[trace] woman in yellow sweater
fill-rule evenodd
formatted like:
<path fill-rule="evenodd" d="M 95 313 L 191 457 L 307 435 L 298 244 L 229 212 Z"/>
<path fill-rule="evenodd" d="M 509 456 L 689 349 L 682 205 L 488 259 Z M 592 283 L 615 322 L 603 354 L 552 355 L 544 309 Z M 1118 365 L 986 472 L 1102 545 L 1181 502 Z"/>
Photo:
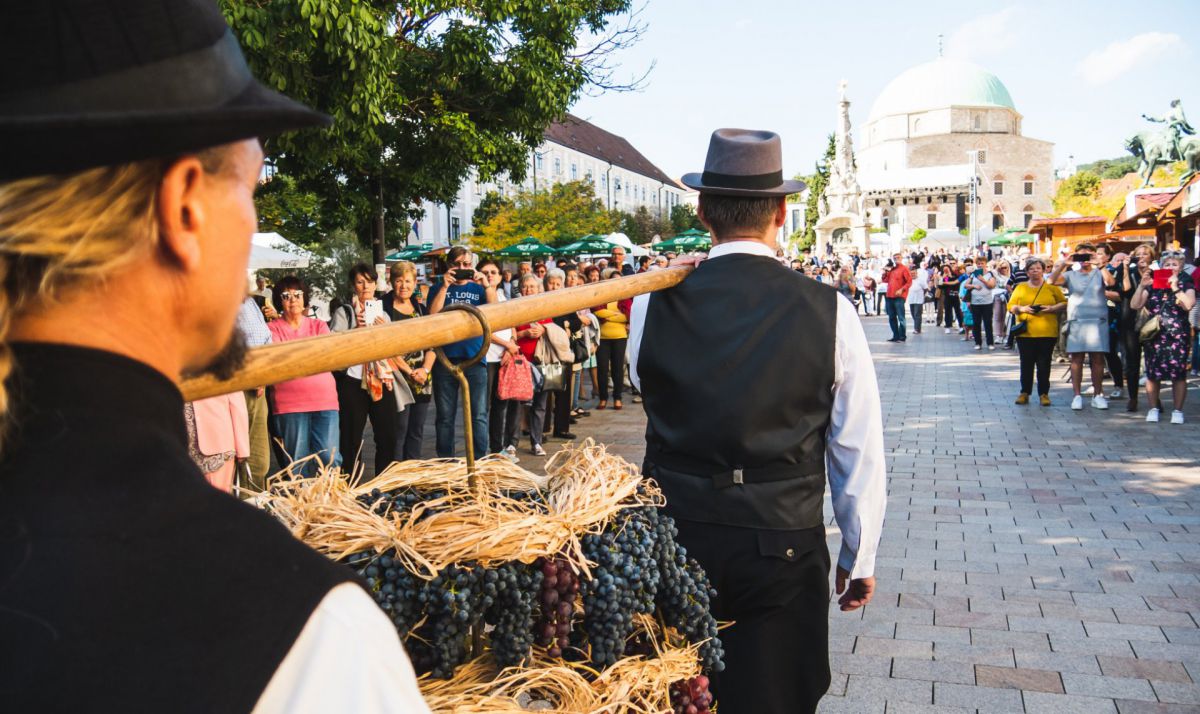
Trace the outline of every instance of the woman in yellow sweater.
<path fill-rule="evenodd" d="M 629 301 L 621 301 L 594 308 L 592 312 L 600 320 L 600 344 L 596 354 L 599 377 L 600 400 L 596 409 L 606 409 L 609 397 L 609 381 L 611 377 L 612 387 L 613 408 L 619 410 L 623 408 L 622 400 L 628 327 Z M 604 271 L 603 279 L 620 279 L 620 274 L 615 269 L 609 268 Z"/>
<path fill-rule="evenodd" d="M 1045 281 L 1045 264 L 1041 259 L 1033 258 L 1026 263 L 1026 272 L 1030 280 L 1016 286 L 1008 302 L 1008 311 L 1016 316 L 1017 323 L 1027 325 L 1024 331 L 1015 338 L 1020 356 L 1020 377 L 1021 391 L 1016 401 L 1019 405 L 1027 404 L 1032 391 L 1034 371 L 1036 367 L 1039 398 L 1042 406 L 1050 406 L 1049 393 L 1051 361 L 1053 352 L 1059 333 L 1059 316 L 1066 308 L 1067 301 L 1060 288 Z"/>

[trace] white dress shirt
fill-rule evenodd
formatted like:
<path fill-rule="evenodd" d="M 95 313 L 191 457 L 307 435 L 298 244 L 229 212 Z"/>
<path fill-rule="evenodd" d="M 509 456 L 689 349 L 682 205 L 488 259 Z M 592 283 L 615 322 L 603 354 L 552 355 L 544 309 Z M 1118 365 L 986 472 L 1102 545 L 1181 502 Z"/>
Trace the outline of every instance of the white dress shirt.
<path fill-rule="evenodd" d="M 886 479 L 881 408 L 877 379 L 864 330 L 852 303 L 840 293 L 837 298 L 834 395 L 826 452 L 827 473 L 834 516 L 842 535 L 842 545 L 837 563 L 855 579 L 872 576 L 883 523 L 886 500 Z M 653 294 L 643 294 L 634 298 L 631 310 L 627 351 L 631 382 L 641 389 L 637 366 L 648 303 Z M 735 241 L 714 246 L 708 257 L 712 259 L 731 254 L 747 254 L 775 258 L 775 250 L 757 241 Z"/>
<path fill-rule="evenodd" d="M 258 700 L 252 714 L 322 714 L 328 712 L 354 712 L 358 714 L 431 714 L 422 698 L 413 669 L 391 621 L 361 587 L 352 583 L 345 583 L 332 589 L 315 610 Z"/>

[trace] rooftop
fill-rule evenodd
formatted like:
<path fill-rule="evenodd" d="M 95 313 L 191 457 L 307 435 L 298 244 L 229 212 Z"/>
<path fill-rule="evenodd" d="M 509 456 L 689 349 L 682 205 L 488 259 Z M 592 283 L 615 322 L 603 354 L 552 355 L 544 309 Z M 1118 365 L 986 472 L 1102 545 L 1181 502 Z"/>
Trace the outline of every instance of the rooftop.
<path fill-rule="evenodd" d="M 549 126 L 543 134 L 547 140 L 674 187 L 688 190 L 666 174 L 643 155 L 625 139 L 571 114 L 567 114 L 564 119 Z"/>
<path fill-rule="evenodd" d="M 1007 108 L 1015 110 L 1015 105 L 1005 85 L 993 74 L 973 63 L 953 58 L 940 57 L 933 61 L 922 64 L 905 71 L 888 84 L 872 105 L 868 122 L 892 115 L 900 115 L 955 106 Z"/>

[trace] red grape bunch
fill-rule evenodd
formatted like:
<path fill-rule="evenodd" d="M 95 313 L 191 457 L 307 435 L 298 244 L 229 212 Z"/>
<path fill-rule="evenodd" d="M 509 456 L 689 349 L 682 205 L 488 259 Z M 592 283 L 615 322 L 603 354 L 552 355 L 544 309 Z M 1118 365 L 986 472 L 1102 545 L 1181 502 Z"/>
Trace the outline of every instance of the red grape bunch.
<path fill-rule="evenodd" d="M 714 701 L 709 689 L 709 679 L 702 674 L 687 680 L 682 680 L 671 685 L 671 702 L 673 709 L 673 714 L 704 714 L 710 711 L 710 707 Z"/>
<path fill-rule="evenodd" d="M 572 571 L 570 564 L 563 558 L 548 559 L 542 558 L 537 562 L 543 573 L 539 602 L 541 607 L 540 616 L 535 627 L 535 644 L 548 648 L 547 654 L 553 658 L 559 658 L 570 644 L 575 601 L 580 589 L 580 583 L 578 575 Z"/>

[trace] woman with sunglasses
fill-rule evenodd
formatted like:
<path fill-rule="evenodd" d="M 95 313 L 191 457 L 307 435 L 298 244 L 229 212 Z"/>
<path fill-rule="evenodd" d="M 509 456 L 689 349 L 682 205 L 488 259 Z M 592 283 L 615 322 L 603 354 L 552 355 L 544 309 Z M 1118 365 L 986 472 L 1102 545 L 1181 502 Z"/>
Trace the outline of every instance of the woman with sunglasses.
<path fill-rule="evenodd" d="M 296 462 L 315 455 L 318 459 L 308 459 L 297 469 L 305 477 L 315 474 L 317 467 L 316 460 L 325 465 L 339 466 L 342 460 L 339 448 L 339 403 L 334 377 L 329 371 L 275 384 L 270 391 L 271 420 L 273 431 L 282 442 L 287 457 Z M 308 316 L 310 290 L 297 276 L 288 276 L 277 282 L 272 298 L 280 317 L 267 324 L 275 343 L 328 334 L 329 330 L 325 322 Z"/>

